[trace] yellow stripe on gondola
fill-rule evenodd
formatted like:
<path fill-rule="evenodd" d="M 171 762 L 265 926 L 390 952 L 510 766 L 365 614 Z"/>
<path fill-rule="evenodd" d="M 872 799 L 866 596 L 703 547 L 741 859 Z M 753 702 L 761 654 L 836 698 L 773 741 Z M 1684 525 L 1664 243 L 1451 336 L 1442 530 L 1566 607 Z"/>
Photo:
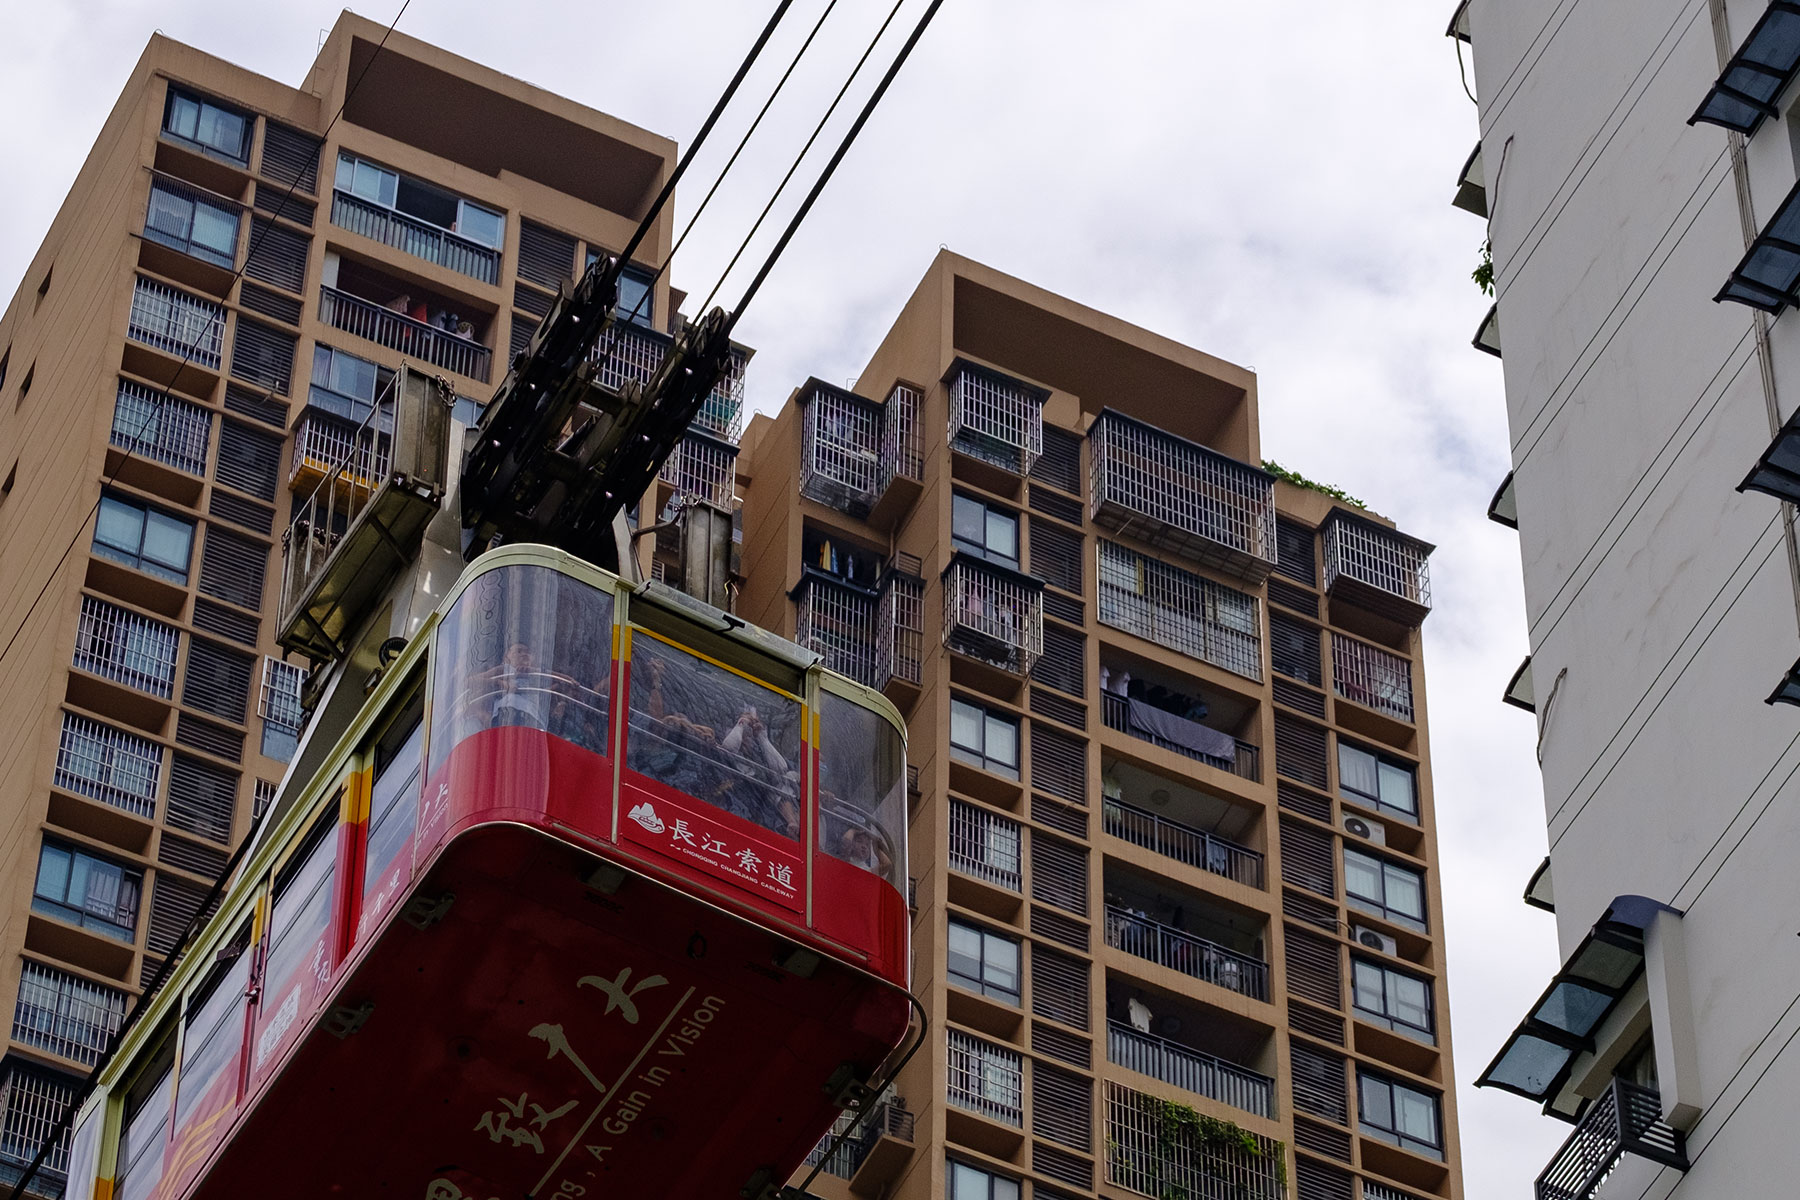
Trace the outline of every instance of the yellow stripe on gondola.
<path fill-rule="evenodd" d="M 704 653 L 690 645 L 681 643 L 638 625 L 629 625 L 630 635 L 625 644 L 624 660 L 629 663 L 631 641 L 641 635 L 657 640 L 686 655 L 696 658 L 798 703 L 804 704 L 804 697 L 772 684 L 765 679 L 760 678 Z"/>
<path fill-rule="evenodd" d="M 352 772 L 346 783 L 341 812 L 343 821 L 350 825 L 365 823 L 369 815 L 372 789 L 372 769 L 364 768 Z"/>

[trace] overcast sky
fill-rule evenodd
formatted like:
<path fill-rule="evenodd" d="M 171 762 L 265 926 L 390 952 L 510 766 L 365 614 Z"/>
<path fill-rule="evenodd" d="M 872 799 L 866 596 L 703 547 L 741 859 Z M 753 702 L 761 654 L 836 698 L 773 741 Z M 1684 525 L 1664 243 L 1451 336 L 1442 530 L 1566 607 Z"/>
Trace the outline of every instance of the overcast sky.
<path fill-rule="evenodd" d="M 1508 467 L 1500 365 L 1468 345 L 1488 302 L 1468 279 L 1484 234 L 1480 220 L 1449 205 L 1455 176 L 1477 135 L 1476 111 L 1460 84 L 1454 44 L 1441 35 L 1452 4 L 1372 0 L 1332 5 L 1275 0 L 1233 5 L 1193 0 L 950 0 L 737 333 L 758 351 L 748 382 L 753 406 L 770 411 L 807 375 L 842 381 L 855 375 L 940 245 L 1258 372 L 1264 453 L 1311 477 L 1336 484 L 1439 547 L 1431 560 L 1435 609 L 1424 627 L 1466 1189 L 1471 1200 L 1513 1200 L 1527 1191 L 1567 1127 L 1538 1117 L 1526 1101 L 1468 1086 L 1555 970 L 1553 922 L 1518 899 L 1545 846 L 1531 717 L 1498 702 L 1526 647 L 1515 535 L 1485 519 L 1485 505 Z M 0 295 L 11 295 L 148 36 L 159 31 L 292 85 L 300 82 L 337 7 L 315 2 L 64 0 L 11 7 L 0 63 L 0 160 L 12 164 L 0 201 Z M 412 0 L 402 31 L 686 143 L 769 11 L 767 0 L 664 0 L 660 3 Z M 676 285 L 702 295 L 888 7 L 887 0 L 844 0 L 674 270 Z M 782 66 L 826 0 L 800 0 L 765 60 Z M 714 141 L 728 146 L 750 118 L 746 109 Z M 708 183 L 720 159 L 703 156 L 690 177 Z M 385 25 L 401 0 L 359 10 Z M 907 0 L 895 28 L 909 27 L 923 0 Z M 766 92 L 774 67 L 751 76 L 751 94 Z M 683 221 L 705 188 L 687 187 Z"/>

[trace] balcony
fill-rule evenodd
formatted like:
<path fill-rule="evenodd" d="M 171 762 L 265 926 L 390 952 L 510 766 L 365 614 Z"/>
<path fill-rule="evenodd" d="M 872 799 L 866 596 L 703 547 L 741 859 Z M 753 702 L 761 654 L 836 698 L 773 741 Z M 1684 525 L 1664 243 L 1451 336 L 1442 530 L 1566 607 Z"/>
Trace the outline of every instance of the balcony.
<path fill-rule="evenodd" d="M 1685 1151 L 1685 1134 L 1663 1123 L 1659 1092 L 1615 1078 L 1605 1093 L 1592 1101 L 1574 1130 L 1534 1183 L 1536 1200 L 1591 1200 L 1627 1152 L 1685 1172 L 1689 1166 Z"/>
<path fill-rule="evenodd" d="M 1255 583 L 1267 577 L 1277 558 L 1273 477 L 1263 471 L 1109 410 L 1099 416 L 1090 428 L 1092 516 L 1096 524 Z"/>
<path fill-rule="evenodd" d="M 875 503 L 883 478 L 882 407 L 871 400 L 813 380 L 802 393 L 802 451 L 799 492 L 806 497 L 859 518 L 868 515 Z"/>
<path fill-rule="evenodd" d="M 1001 889 L 1017 893 L 1022 889 L 1020 825 L 1014 820 L 953 798 L 950 805 L 949 866 L 955 871 L 974 877 Z"/>
<path fill-rule="evenodd" d="M 1108 1022 L 1108 1058 L 1112 1063 L 1267 1119 L 1273 1117 L 1273 1079 L 1163 1038 L 1144 1033 L 1122 1022 Z"/>
<path fill-rule="evenodd" d="M 228 273 L 235 267 L 240 233 L 242 206 L 234 200 L 192 185 L 170 175 L 155 173 L 152 180 L 143 235 L 145 239 Z"/>
<path fill-rule="evenodd" d="M 333 191 L 330 223 L 346 230 L 487 284 L 498 283 L 501 252 L 396 211 L 342 191 Z"/>
<path fill-rule="evenodd" d="M 485 383 L 490 380 L 492 352 L 475 340 L 473 325 L 466 321 L 460 322 L 471 330 L 467 335 L 458 334 L 333 287 L 321 286 L 319 317 L 323 323 L 444 369 Z"/>
<path fill-rule="evenodd" d="M 990 371 L 960 364 L 951 382 L 948 439 L 952 449 L 1019 477 L 1025 477 L 1043 451 L 1042 407 L 1048 395 L 1042 390 Z"/>
<path fill-rule="evenodd" d="M 918 685 L 921 677 L 922 607 L 922 582 L 890 571 L 879 590 L 873 591 L 808 571 L 795 593 L 797 609 L 796 642 L 823 655 L 825 667 L 881 691 L 894 681 Z"/>
<path fill-rule="evenodd" d="M 73 667 L 166 700 L 172 696 L 180 634 L 175 628 L 91 597 L 83 596 L 72 663 Z"/>
<path fill-rule="evenodd" d="M 1264 961 L 1149 918 L 1140 911 L 1108 903 L 1106 922 L 1106 945 L 1194 978 L 1256 1000 L 1268 1000 L 1268 966 Z"/>
<path fill-rule="evenodd" d="M 1284 1150 L 1278 1142 L 1249 1132 L 1243 1142 L 1203 1138 L 1197 1130 L 1178 1126 L 1171 1129 L 1162 1100 L 1110 1082 L 1106 1086 L 1106 1138 L 1108 1179 L 1116 1186 L 1160 1200 L 1281 1200 L 1285 1193 Z"/>
<path fill-rule="evenodd" d="M 159 462 L 195 476 L 205 475 L 212 416 L 206 409 L 130 380 L 119 380 L 109 444 L 137 457 Z"/>
<path fill-rule="evenodd" d="M 91 798 L 141 818 L 153 819 L 162 768 L 162 750 L 155 742 L 65 711 L 53 779 L 56 787 Z"/>
<path fill-rule="evenodd" d="M 1019 676 L 1027 676 L 1043 650 L 1043 583 L 1031 577 L 957 553 L 943 574 L 945 644 L 952 650 Z"/>
<path fill-rule="evenodd" d="M 1260 781 L 1260 750 L 1257 746 L 1207 724 L 1160 708 L 1146 700 L 1113 691 L 1102 691 L 1102 722 L 1107 727 L 1185 757 L 1251 781 Z"/>
<path fill-rule="evenodd" d="M 1185 864 L 1257 888 L 1264 887 L 1264 856 L 1259 852 L 1117 800 L 1107 800 L 1103 807 L 1103 825 L 1107 833 Z"/>
<path fill-rule="evenodd" d="M 308 406 L 294 427 L 293 456 L 289 473 L 290 488 L 297 492 L 310 491 L 328 476 L 335 477 L 347 492 L 365 495 L 373 490 L 388 472 L 392 449 L 392 419 L 381 406 L 361 425 Z"/>
<path fill-rule="evenodd" d="M 702 501 L 727 509 L 732 507 L 735 496 L 737 446 L 691 428 L 665 460 L 658 478 L 671 487 L 676 496 Z"/>
<path fill-rule="evenodd" d="M 596 377 L 602 385 L 614 391 L 622 392 L 628 383 L 646 386 L 661 365 L 672 342 L 671 338 L 646 327 L 628 323 L 615 323 L 601 338 L 590 356 L 596 367 Z"/>
<path fill-rule="evenodd" d="M 1434 546 L 1337 508 L 1324 525 L 1324 586 L 1327 593 L 1410 626 L 1420 624 L 1432 608 L 1427 560 Z"/>
<path fill-rule="evenodd" d="M 1021 1055 L 1016 1051 L 992 1044 L 954 1028 L 947 1030 L 948 1064 L 947 1101 L 950 1105 L 1016 1128 L 1022 1128 L 1024 1075 Z"/>
<path fill-rule="evenodd" d="M 77 1082 L 61 1075 L 30 1067 L 11 1059 L 0 1092 L 0 1165 L 22 1168 L 29 1165 L 52 1135 L 59 1133 L 58 1126 L 69 1105 L 76 1099 Z M 42 1195 L 60 1195 L 69 1164 L 69 1131 L 63 1128 L 45 1157 L 30 1192 Z M 20 1172 L 8 1171 L 2 1178 L 15 1185 Z"/>
<path fill-rule="evenodd" d="M 216 372 L 222 363 L 225 311 L 222 307 L 141 275 L 136 281 L 127 330 L 129 339 Z"/>
<path fill-rule="evenodd" d="M 127 1004 L 126 994 L 28 959 L 24 961 L 11 1035 L 14 1041 L 87 1066 L 94 1065 L 123 1020 Z"/>
<path fill-rule="evenodd" d="M 1262 619 L 1259 599 L 1103 539 L 1099 542 L 1098 617 L 1101 623 L 1256 681 L 1262 680 Z"/>
<path fill-rule="evenodd" d="M 854 1131 L 833 1149 L 832 1141 L 856 1123 L 857 1112 L 845 1112 L 837 1118 L 832 1129 L 806 1158 L 805 1166 L 820 1166 L 824 1172 L 852 1182 L 851 1190 L 858 1194 L 876 1194 L 880 1188 L 857 1185 L 866 1163 L 870 1174 L 878 1174 L 885 1183 L 910 1152 L 915 1139 L 915 1116 L 898 1097 L 880 1101 Z"/>
<path fill-rule="evenodd" d="M 1414 719 L 1411 661 L 1371 644 L 1347 637 L 1334 631 L 1331 635 L 1333 687 L 1336 695 L 1410 724 Z"/>

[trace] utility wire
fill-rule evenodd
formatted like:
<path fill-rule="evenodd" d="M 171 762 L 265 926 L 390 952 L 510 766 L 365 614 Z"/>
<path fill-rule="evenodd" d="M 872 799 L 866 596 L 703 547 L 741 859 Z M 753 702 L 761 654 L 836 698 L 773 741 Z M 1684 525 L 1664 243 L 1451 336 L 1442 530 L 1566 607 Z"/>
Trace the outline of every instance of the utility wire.
<path fill-rule="evenodd" d="M 1566 10 L 1560 2 L 1555 6 L 1495 93 L 1496 106 L 1491 114 L 1489 125 L 1502 113 L 1558 35 L 1580 0 L 1571 0 Z M 1540 47 L 1539 40 L 1554 20 L 1557 25 Z"/>
<path fill-rule="evenodd" d="M 27 608 L 18 626 L 0 651 L 0 661 L 4 661 L 65 564 L 89 523 L 98 513 L 106 488 L 115 482 L 119 471 L 131 460 L 145 432 L 161 415 L 172 398 L 172 390 L 192 360 L 202 341 L 216 328 L 222 333 L 224 316 L 222 312 L 217 320 L 208 322 L 187 347 L 177 368 L 133 436 L 117 466 L 104 476 L 101 491 L 87 514 L 74 530 L 55 565 L 46 575 L 42 586 Z M 389 37 L 412 1 L 404 0 L 399 10 L 384 32 L 375 49 L 346 92 L 344 99 L 323 132 L 318 136 L 316 152 L 321 152 L 326 140 L 379 57 Z M 263 239 L 275 225 L 271 219 L 255 230 L 245 255 L 244 265 L 236 269 L 224 290 L 226 294 L 241 280 Z M 277 218 L 284 214 L 298 186 L 299 178 L 297 173 L 271 214 Z"/>

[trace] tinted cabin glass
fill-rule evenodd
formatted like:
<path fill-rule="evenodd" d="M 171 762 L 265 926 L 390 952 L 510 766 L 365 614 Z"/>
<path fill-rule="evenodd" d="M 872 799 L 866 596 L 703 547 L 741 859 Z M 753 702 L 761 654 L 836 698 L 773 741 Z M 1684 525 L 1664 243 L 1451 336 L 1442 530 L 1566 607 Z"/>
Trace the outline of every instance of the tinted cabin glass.
<path fill-rule="evenodd" d="M 820 848 L 832 856 L 874 872 L 900 889 L 905 861 L 906 766 L 901 735 L 881 714 L 826 691 L 820 700 L 819 784 Z"/>
<path fill-rule="evenodd" d="M 306 845 L 277 878 L 269 939 L 268 965 L 265 971 L 264 1007 L 279 1001 L 286 986 L 328 926 L 331 918 L 331 883 L 335 874 L 337 811 L 335 802 L 327 816 L 316 825 Z"/>
<path fill-rule="evenodd" d="M 151 1195 L 162 1178 L 170 1112 L 172 1073 L 170 1064 L 165 1061 L 159 1066 L 153 1066 L 146 1081 L 137 1085 L 127 1097 L 124 1127 L 118 1151 L 114 1194 L 117 1200 L 143 1200 Z"/>
<path fill-rule="evenodd" d="M 371 796 L 363 886 L 364 897 L 379 887 L 414 830 L 418 804 L 422 749 L 421 695 L 377 746 L 374 781 Z"/>
<path fill-rule="evenodd" d="M 631 693 L 626 766 L 672 788 L 790 839 L 799 837 L 800 704 L 792 698 L 635 629 L 630 667 Z"/>
<path fill-rule="evenodd" d="M 175 1113 L 176 1129 L 183 1129 L 199 1104 L 212 1095 L 216 1103 L 206 1106 L 212 1110 L 235 1096 L 235 1087 L 223 1086 L 228 1074 L 235 1085 L 235 1072 L 226 1070 L 237 1063 L 245 1031 L 246 994 L 253 955 L 249 952 L 250 928 L 246 925 L 228 949 L 233 957 L 219 963 L 188 1004 Z"/>

